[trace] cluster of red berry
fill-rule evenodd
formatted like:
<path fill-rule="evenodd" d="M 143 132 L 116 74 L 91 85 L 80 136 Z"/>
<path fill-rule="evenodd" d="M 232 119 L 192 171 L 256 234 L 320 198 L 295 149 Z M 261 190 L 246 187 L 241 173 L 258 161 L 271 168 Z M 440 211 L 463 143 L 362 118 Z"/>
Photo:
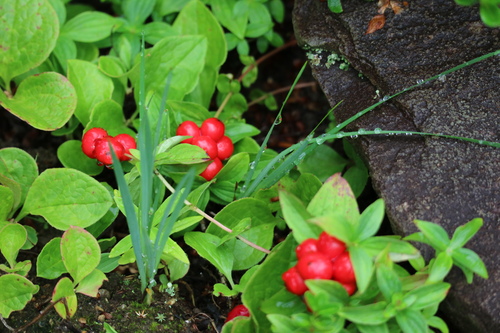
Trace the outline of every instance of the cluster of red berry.
<path fill-rule="evenodd" d="M 345 243 L 330 235 L 323 231 L 318 239 L 309 238 L 303 241 L 296 249 L 296 253 L 298 260 L 297 264 L 281 275 L 286 287 L 290 292 L 300 296 L 304 294 L 308 289 L 304 281 L 310 279 L 325 279 L 338 281 L 345 288 L 350 296 L 357 290 L 355 276 L 349 253 L 346 249 Z"/>
<path fill-rule="evenodd" d="M 110 165 L 113 163 L 109 143 L 113 148 L 116 155 L 120 161 L 126 161 L 131 159 L 129 150 L 137 147 L 135 139 L 131 136 L 127 134 L 120 134 L 114 137 L 108 135 L 107 131 L 101 128 L 90 128 L 82 137 L 82 152 L 89 157 L 97 160 L 99 165 Z"/>
<path fill-rule="evenodd" d="M 176 131 L 176 135 L 185 136 L 191 136 L 192 138 L 185 139 L 181 142 L 198 146 L 204 150 L 212 161 L 200 175 L 208 181 L 214 178 L 217 173 L 221 170 L 223 166 L 222 161 L 230 157 L 235 149 L 232 141 L 229 137 L 225 136 L 225 126 L 223 122 L 216 118 L 209 118 L 204 121 L 200 128 L 194 121 L 185 121 L 180 124 Z"/>

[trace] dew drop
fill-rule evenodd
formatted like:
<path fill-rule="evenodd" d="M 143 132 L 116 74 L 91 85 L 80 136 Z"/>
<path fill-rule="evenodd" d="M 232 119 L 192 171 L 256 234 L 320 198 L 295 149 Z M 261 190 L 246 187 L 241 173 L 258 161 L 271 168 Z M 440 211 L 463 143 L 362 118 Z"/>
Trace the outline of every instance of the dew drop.
<path fill-rule="evenodd" d="M 386 96 L 383 96 L 382 101 L 384 101 L 384 102 L 388 100 L 389 100 L 389 96 L 388 95 L 384 95 Z"/>
<path fill-rule="evenodd" d="M 358 134 L 361 135 L 365 134 L 366 132 L 366 130 L 362 128 L 361 127 L 358 131 Z"/>
<path fill-rule="evenodd" d="M 413 134 L 408 132 L 406 133 L 405 134 L 405 135 L 410 136 Z"/>
<path fill-rule="evenodd" d="M 241 188 L 241 192 L 245 192 L 247 188 L 246 184 L 245 186 L 244 184 Z"/>
<path fill-rule="evenodd" d="M 322 134 L 322 135 L 316 138 L 316 143 L 319 145 L 323 144 L 325 142 L 326 138 L 326 134 Z"/>
<path fill-rule="evenodd" d="M 250 163 L 249 166 L 251 170 L 255 169 L 255 161 L 254 161 Z"/>
<path fill-rule="evenodd" d="M 274 122 L 274 125 L 279 125 L 282 121 L 282 116 L 278 116 Z"/>
<path fill-rule="evenodd" d="M 381 133 L 382 130 L 379 128 L 375 128 L 374 131 L 374 133 L 378 134 Z"/>
<path fill-rule="evenodd" d="M 424 82 L 424 80 L 422 79 L 420 79 L 416 81 L 418 85 L 419 84 L 423 84 Z"/>
<path fill-rule="evenodd" d="M 441 74 L 441 75 L 438 76 L 438 81 L 443 82 L 447 81 L 446 80 L 446 75 Z"/>
<path fill-rule="evenodd" d="M 484 141 L 482 140 L 480 140 L 476 143 L 480 144 L 484 144 Z"/>

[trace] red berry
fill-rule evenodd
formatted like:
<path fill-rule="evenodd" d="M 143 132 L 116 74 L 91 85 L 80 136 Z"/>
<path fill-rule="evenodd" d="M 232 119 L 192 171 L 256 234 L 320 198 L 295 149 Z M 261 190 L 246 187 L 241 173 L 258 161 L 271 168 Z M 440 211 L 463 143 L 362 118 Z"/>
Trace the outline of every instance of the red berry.
<path fill-rule="evenodd" d="M 298 260 L 297 267 L 299 273 L 304 280 L 311 279 L 332 279 L 333 266 L 331 260 L 325 255 L 321 253 L 317 252 L 307 254 Z"/>
<path fill-rule="evenodd" d="M 300 275 L 298 271 L 296 266 L 292 267 L 282 274 L 282 278 L 288 291 L 292 293 L 300 296 L 304 294 L 308 289 L 304 282 L 304 280 Z"/>
<path fill-rule="evenodd" d="M 248 309 L 245 305 L 241 304 L 236 306 L 229 312 L 225 321 L 226 322 L 230 321 L 237 317 L 242 316 L 250 317 L 250 314 Z"/>
<path fill-rule="evenodd" d="M 110 165 L 114 163 L 113 162 L 111 152 L 108 143 L 111 143 L 116 155 L 120 159 L 123 155 L 124 149 L 121 143 L 117 141 L 112 136 L 107 136 L 97 140 L 95 147 L 95 158 L 100 162 L 106 165 Z"/>
<path fill-rule="evenodd" d="M 176 135 L 183 136 L 190 136 L 195 137 L 200 135 L 200 130 L 197 124 L 192 121 L 187 120 L 180 124 L 176 131 Z M 182 143 L 190 143 L 192 142 L 192 138 L 190 138 L 182 141 Z"/>
<path fill-rule="evenodd" d="M 200 175 L 208 181 L 212 180 L 222 168 L 224 166 L 223 165 L 219 158 L 215 158 Z"/>
<path fill-rule="evenodd" d="M 332 278 L 337 281 L 341 283 L 355 283 L 356 281 L 354 271 L 351 260 L 347 251 L 339 255 L 333 262 L 333 271 Z"/>
<path fill-rule="evenodd" d="M 122 161 L 127 161 L 131 159 L 130 157 L 125 155 L 126 154 L 130 155 L 130 149 L 135 149 L 138 147 L 134 138 L 128 134 L 120 134 L 114 137 L 114 139 L 122 145 L 124 149 L 123 155 L 118 158 Z"/>
<path fill-rule="evenodd" d="M 223 137 L 225 130 L 225 126 L 223 122 L 216 118 L 208 118 L 202 123 L 200 131 L 202 136 L 208 136 L 212 138 L 216 142 Z"/>
<path fill-rule="evenodd" d="M 234 150 L 234 146 L 232 141 L 229 137 L 225 136 L 222 136 L 217 142 L 218 156 L 221 160 L 225 160 L 231 156 Z"/>
<path fill-rule="evenodd" d="M 348 294 L 348 295 L 352 295 L 356 292 L 357 288 L 357 286 L 355 282 L 353 283 L 341 283 L 341 284 L 346 290 Z"/>
<path fill-rule="evenodd" d="M 300 259 L 306 255 L 310 253 L 318 252 L 318 240 L 311 238 L 304 240 L 298 247 L 297 245 L 296 252 L 297 258 Z"/>
<path fill-rule="evenodd" d="M 318 242 L 318 251 L 326 255 L 333 260 L 337 258 L 341 253 L 343 253 L 346 249 L 345 243 L 330 235 L 323 231 L 320 235 Z"/>
<path fill-rule="evenodd" d="M 193 138 L 191 144 L 194 145 L 198 146 L 204 150 L 210 158 L 210 159 L 214 159 L 218 156 L 217 145 L 215 141 L 211 138 L 207 136 L 198 136 Z"/>
<path fill-rule="evenodd" d="M 82 138 L 82 150 L 84 154 L 91 158 L 95 158 L 95 154 L 94 149 L 95 151 L 96 140 L 103 138 L 103 137 L 107 136 L 107 131 L 101 128 L 92 128 L 85 132 L 85 133 Z"/>

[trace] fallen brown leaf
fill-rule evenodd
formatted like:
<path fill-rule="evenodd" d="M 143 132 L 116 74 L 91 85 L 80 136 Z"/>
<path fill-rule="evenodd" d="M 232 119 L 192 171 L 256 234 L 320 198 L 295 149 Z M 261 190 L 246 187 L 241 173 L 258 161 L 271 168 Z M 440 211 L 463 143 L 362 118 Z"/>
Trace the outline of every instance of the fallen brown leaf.
<path fill-rule="evenodd" d="M 384 15 L 383 14 L 379 14 L 379 15 L 374 16 L 370 21 L 368 25 L 367 32 L 366 30 L 365 34 L 370 34 L 384 27 L 386 20 Z"/>

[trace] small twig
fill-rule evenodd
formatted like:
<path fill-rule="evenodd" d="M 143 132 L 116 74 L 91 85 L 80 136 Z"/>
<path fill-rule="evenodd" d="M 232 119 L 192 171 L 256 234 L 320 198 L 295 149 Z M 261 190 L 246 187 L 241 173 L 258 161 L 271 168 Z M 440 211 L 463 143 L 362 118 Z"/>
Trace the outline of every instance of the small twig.
<path fill-rule="evenodd" d="M 262 101 L 266 99 L 268 96 L 282 93 L 287 92 L 291 89 L 292 86 L 286 86 L 288 87 L 283 87 L 275 90 L 260 97 L 248 103 L 248 107 L 249 107 Z M 313 87 L 317 85 L 316 81 L 312 82 L 299 83 L 295 85 L 295 90 L 298 89 L 310 87 Z"/>
<path fill-rule="evenodd" d="M 62 298 L 54 302 L 52 302 L 46 307 L 33 319 L 28 323 L 17 329 L 13 329 L 11 328 L 6 324 L 1 316 L 0 317 L 5 326 L 11 330 L 12 332 L 17 333 L 25 330 L 30 326 L 34 324 L 43 318 L 57 303 L 62 302 L 66 298 Z M 64 304 L 66 304 L 65 301 Z M 66 307 L 67 309 L 67 304 Z"/>
<path fill-rule="evenodd" d="M 15 331 L 15 329 L 9 326 L 1 314 L 0 316 L 0 320 L 7 329 L 11 331 Z"/>
<path fill-rule="evenodd" d="M 191 209 L 208 220 L 216 225 L 220 228 L 229 233 L 233 233 L 233 230 L 227 227 L 207 214 L 196 206 L 187 200 L 184 200 L 185 205 L 189 206 Z M 246 244 L 269 255 L 270 251 L 254 243 L 239 235 L 238 234 L 237 238 Z M 175 190 L 161 174 L 155 169 L 155 173 L 171 193 L 175 193 Z"/>

